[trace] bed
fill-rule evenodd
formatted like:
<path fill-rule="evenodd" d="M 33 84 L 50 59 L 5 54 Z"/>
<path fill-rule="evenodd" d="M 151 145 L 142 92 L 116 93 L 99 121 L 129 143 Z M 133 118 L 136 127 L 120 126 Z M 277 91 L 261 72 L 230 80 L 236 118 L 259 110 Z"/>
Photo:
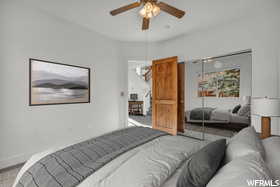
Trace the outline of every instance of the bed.
<path fill-rule="evenodd" d="M 63 187 L 75 186 L 80 187 L 167 187 L 178 186 L 178 181 L 186 167 L 186 163 L 190 162 L 191 158 L 211 143 L 207 141 L 201 141 L 183 136 L 171 136 L 166 133 L 148 128 L 142 127 L 133 127 L 125 129 L 119 130 L 90 140 L 73 145 L 51 149 L 33 156 L 24 166 L 19 173 L 13 187 L 54 187 L 58 186 Z M 105 154 L 97 159 L 92 159 L 95 157 L 93 153 L 91 159 L 86 159 L 93 144 L 103 146 Z M 220 176 L 222 172 L 218 172 L 217 176 L 211 177 L 214 181 L 210 180 L 209 187 L 213 186 L 218 187 L 215 181 L 218 181 L 225 176 Z M 245 146 L 250 154 L 250 147 L 257 145 L 249 143 L 249 147 Z M 250 137 L 245 132 L 240 135 L 246 138 Z M 71 159 L 67 158 L 69 150 L 71 153 Z M 234 151 L 234 145 L 228 152 Z M 76 162 L 71 163 L 72 158 Z M 98 150 L 96 148 L 92 153 Z M 88 172 L 91 167 L 92 171 Z M 103 152 L 99 149 L 99 153 Z"/>
<path fill-rule="evenodd" d="M 135 137 L 144 140 L 142 143 L 133 143 L 132 147 L 127 149 L 120 154 L 113 156 L 107 160 L 103 158 L 99 159 L 100 162 L 104 162 L 101 167 L 98 168 L 96 172 L 90 172 L 90 174 L 84 175 L 86 179 L 81 178 L 80 181 L 72 183 L 70 178 L 68 182 L 63 179 L 58 183 L 65 183 L 63 184 L 58 184 L 49 177 L 44 177 L 41 179 L 40 173 L 38 176 L 33 176 L 41 172 L 39 167 L 31 169 L 39 162 L 43 162 L 48 168 L 57 167 L 52 164 L 47 164 L 47 161 L 41 159 L 48 159 L 47 157 L 54 153 L 57 155 L 57 151 L 61 150 L 61 148 L 56 148 L 34 155 L 24 166 L 17 178 L 14 186 L 37 186 L 38 180 L 42 180 L 40 186 L 49 186 L 53 187 L 60 186 L 74 186 L 85 187 L 94 186 L 98 187 L 105 186 L 120 186 L 124 187 L 141 186 L 146 182 L 145 186 L 163 186 L 172 173 L 174 173 L 190 155 L 201 148 L 207 142 L 203 142 L 182 136 L 172 136 L 165 133 L 148 128 L 140 127 L 132 127 L 107 134 L 97 138 L 73 146 L 75 147 L 79 146 L 83 148 L 83 144 L 87 144 L 92 141 L 97 142 L 102 142 L 102 145 L 106 152 L 110 152 L 110 147 L 114 146 L 110 139 L 114 141 L 121 141 L 125 142 L 126 137 Z M 95 164 L 88 163 L 86 167 L 91 167 Z M 61 175 L 60 171 L 50 175 Z M 73 157 L 78 157 L 78 153 L 74 153 Z M 64 161 L 68 155 L 61 155 L 59 156 L 64 156 Z M 116 149 L 113 153 L 117 152 L 121 149 Z M 67 168 L 65 163 L 64 167 L 70 171 L 71 169 Z M 84 173 L 83 169 L 77 172 Z M 72 146 L 64 148 L 69 150 Z M 151 133 L 151 136 L 144 136 Z M 45 170 L 43 165 L 41 170 Z M 69 178 L 65 174 L 64 178 Z M 85 152 L 87 149 L 81 149 Z M 80 158 L 81 161 L 86 162 L 82 160 L 84 158 Z M 74 166 L 78 168 L 82 166 Z M 130 170 L 134 172 L 126 172 Z M 46 172 L 45 175 L 50 176 Z M 34 179 L 33 177 L 37 177 L 38 179 Z M 37 182 L 31 182 L 37 180 Z"/>
<path fill-rule="evenodd" d="M 232 113 L 232 110 L 230 109 L 227 110 L 223 109 L 207 107 L 203 107 L 205 108 L 194 108 L 193 110 L 187 111 L 185 115 L 185 119 L 186 123 L 191 124 L 198 125 L 202 125 L 204 120 L 204 122 L 205 126 L 222 128 L 237 131 L 239 131 L 246 127 L 250 126 L 250 114 L 246 114 L 240 115 L 240 113 Z"/>

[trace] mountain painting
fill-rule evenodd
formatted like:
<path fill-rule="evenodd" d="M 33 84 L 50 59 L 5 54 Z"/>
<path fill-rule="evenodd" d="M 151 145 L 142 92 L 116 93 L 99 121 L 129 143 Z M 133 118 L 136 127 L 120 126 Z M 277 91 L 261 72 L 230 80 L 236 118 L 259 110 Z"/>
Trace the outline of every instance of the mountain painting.
<path fill-rule="evenodd" d="M 45 61 L 34 59 L 30 59 L 30 106 L 39 105 L 63 104 L 86 103 L 90 103 L 90 69 L 88 68 L 57 63 Z"/>

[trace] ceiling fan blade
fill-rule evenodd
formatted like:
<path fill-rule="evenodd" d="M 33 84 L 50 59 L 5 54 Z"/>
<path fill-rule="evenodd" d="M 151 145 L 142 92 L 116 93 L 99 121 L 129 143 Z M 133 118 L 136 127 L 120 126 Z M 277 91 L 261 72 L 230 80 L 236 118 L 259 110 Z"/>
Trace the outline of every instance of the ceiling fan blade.
<path fill-rule="evenodd" d="M 180 10 L 174 7 L 162 2 L 160 2 L 156 5 L 158 5 L 158 8 L 159 6 L 161 10 L 166 12 L 180 19 L 181 18 L 185 15 L 185 11 Z"/>
<path fill-rule="evenodd" d="M 149 29 L 150 19 L 146 18 L 143 18 L 142 30 L 148 30 Z"/>
<path fill-rule="evenodd" d="M 140 2 L 137 2 L 130 4 L 114 10 L 109 13 L 113 16 L 114 16 L 118 14 L 122 13 L 131 9 L 139 7 L 141 4 Z"/>

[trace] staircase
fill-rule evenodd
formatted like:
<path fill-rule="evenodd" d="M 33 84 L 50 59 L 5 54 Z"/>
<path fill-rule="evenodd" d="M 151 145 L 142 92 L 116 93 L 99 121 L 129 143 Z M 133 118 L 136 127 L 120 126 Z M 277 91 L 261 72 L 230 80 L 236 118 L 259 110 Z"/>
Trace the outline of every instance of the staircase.
<path fill-rule="evenodd" d="M 136 67 L 136 75 L 140 78 L 142 83 L 140 84 L 146 89 L 142 90 L 144 91 L 144 94 L 141 96 L 143 101 L 144 101 L 143 109 L 144 113 L 142 114 L 151 116 L 152 114 L 152 101 L 151 97 L 152 97 L 151 91 L 152 71 L 152 66 L 150 65 L 144 65 Z"/>
<path fill-rule="evenodd" d="M 152 105 L 150 105 L 148 112 L 147 110 L 147 115 L 150 115 L 151 117 L 152 113 Z"/>
<path fill-rule="evenodd" d="M 143 74 L 144 79 L 147 83 L 152 77 L 152 66 L 149 66 L 144 69 L 147 70 L 147 72 Z"/>

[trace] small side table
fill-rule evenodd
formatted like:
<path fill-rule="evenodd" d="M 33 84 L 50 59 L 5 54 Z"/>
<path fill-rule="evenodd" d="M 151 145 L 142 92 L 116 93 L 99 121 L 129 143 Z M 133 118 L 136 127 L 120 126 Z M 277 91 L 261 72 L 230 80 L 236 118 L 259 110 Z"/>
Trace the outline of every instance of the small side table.
<path fill-rule="evenodd" d="M 144 102 L 142 101 L 130 101 L 128 102 L 129 106 L 128 109 L 130 110 L 128 111 L 130 115 L 143 115 L 143 106 Z"/>

